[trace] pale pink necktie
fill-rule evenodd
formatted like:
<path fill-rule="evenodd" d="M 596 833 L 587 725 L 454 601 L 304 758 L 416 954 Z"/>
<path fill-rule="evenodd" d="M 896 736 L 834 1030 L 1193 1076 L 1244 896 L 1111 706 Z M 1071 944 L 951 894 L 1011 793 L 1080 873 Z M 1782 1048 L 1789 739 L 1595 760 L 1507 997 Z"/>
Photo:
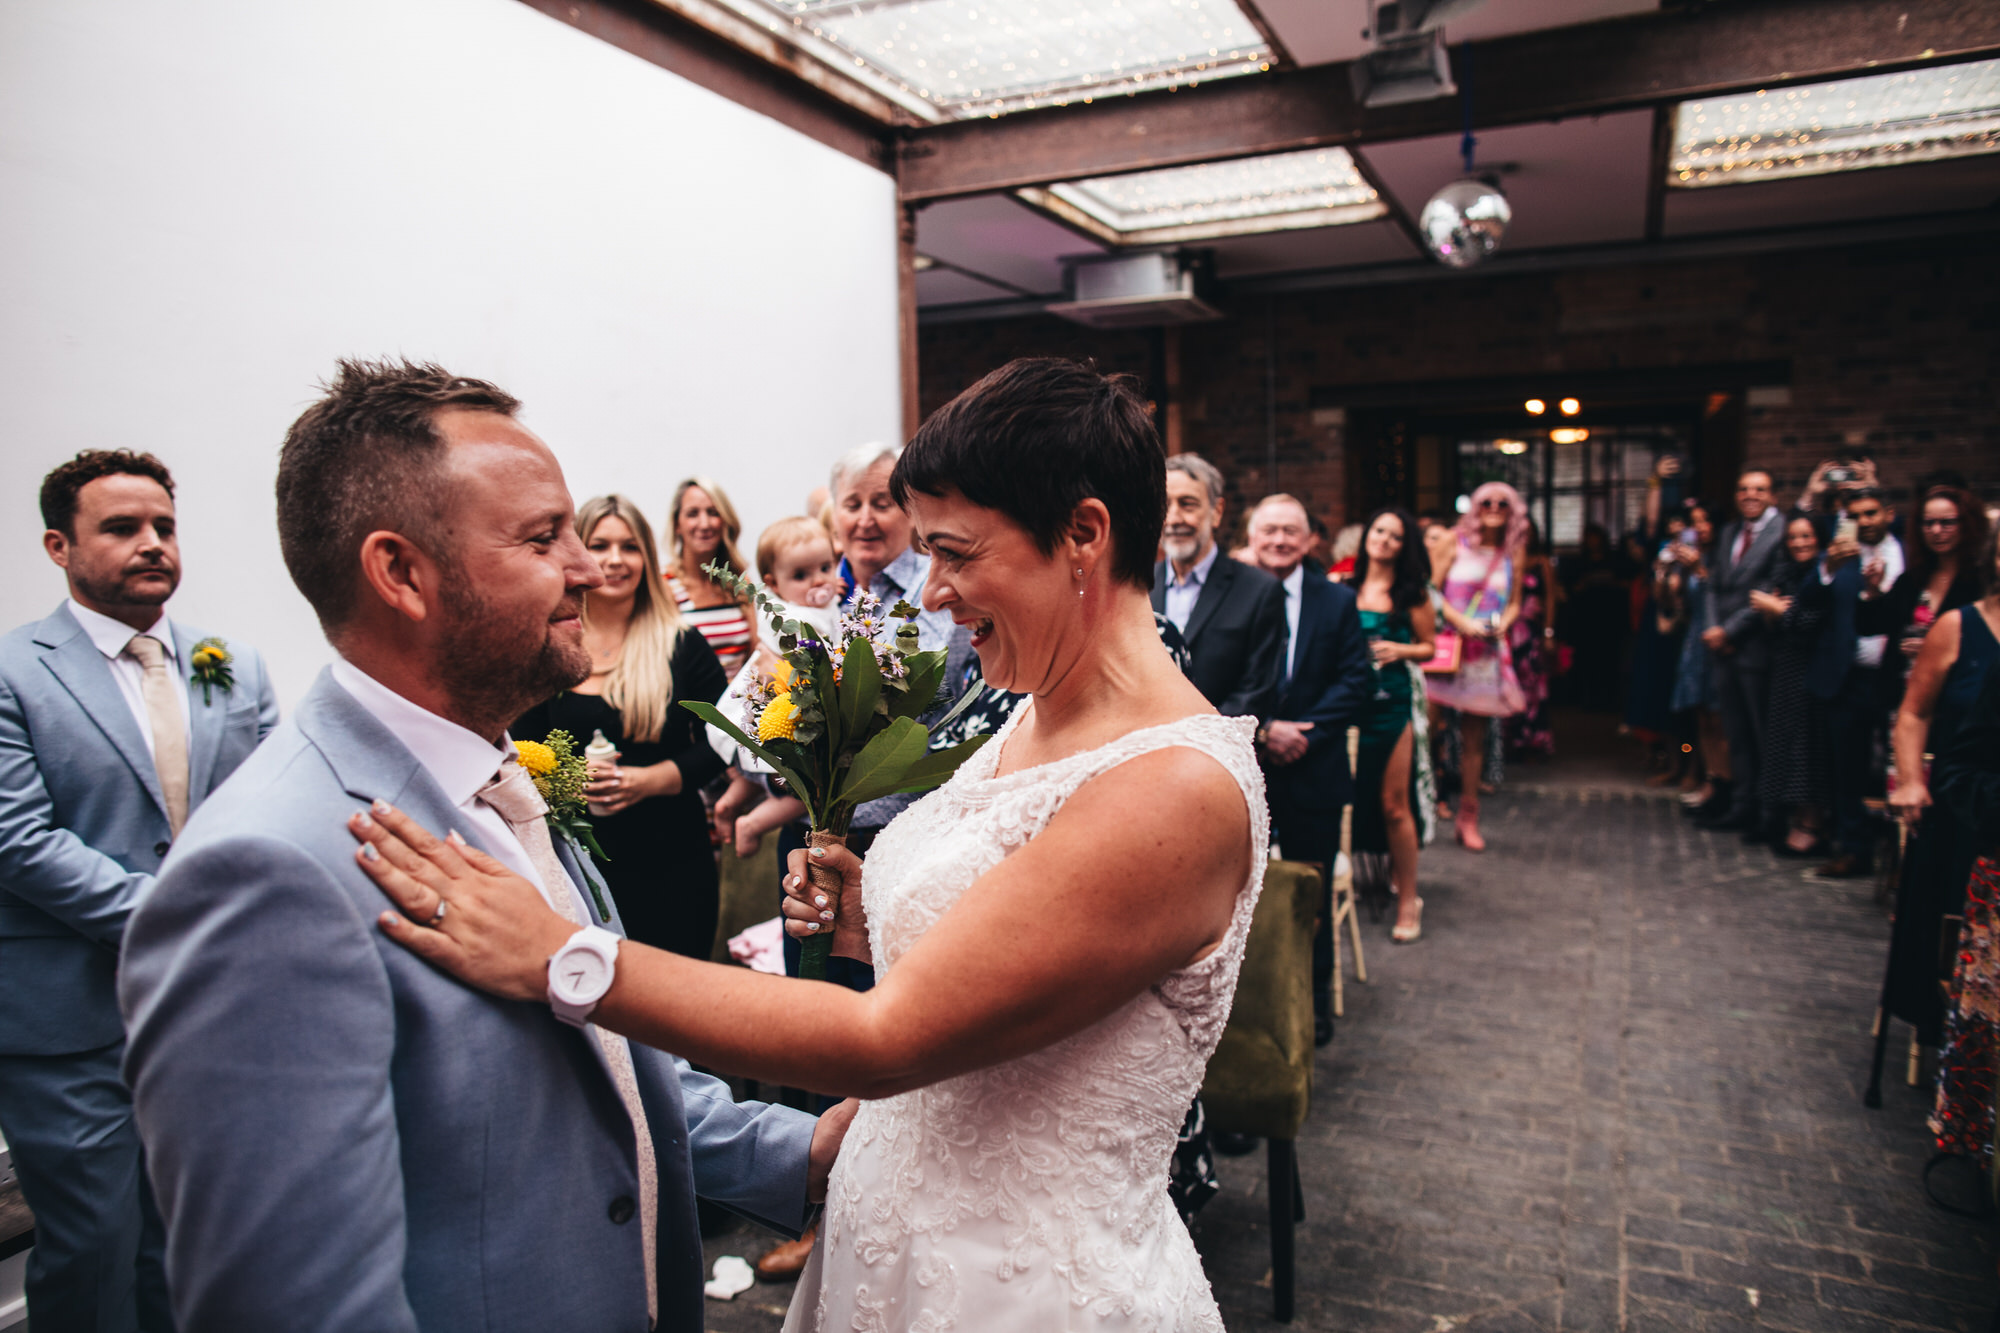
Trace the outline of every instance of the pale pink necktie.
<path fill-rule="evenodd" d="M 508 824 L 542 880 L 545 897 L 559 914 L 576 925 L 587 924 L 578 918 L 569 876 L 555 852 L 545 817 L 548 808 L 527 771 L 510 754 L 496 777 L 476 794 Z M 657 1160 L 630 1053 L 624 1038 L 590 1026 L 605 1058 L 635 1131 L 640 1189 L 640 1211 L 649 1321 L 657 1324 L 656 1234 L 658 1193 Z"/>
<path fill-rule="evenodd" d="M 162 642 L 149 635 L 136 635 L 129 641 L 125 652 L 143 666 L 142 695 L 148 714 L 153 741 L 153 758 L 168 816 L 171 835 L 177 837 L 187 819 L 189 807 L 189 771 L 187 731 L 182 707 L 176 694 L 180 684 L 177 674 L 170 670 Z"/>

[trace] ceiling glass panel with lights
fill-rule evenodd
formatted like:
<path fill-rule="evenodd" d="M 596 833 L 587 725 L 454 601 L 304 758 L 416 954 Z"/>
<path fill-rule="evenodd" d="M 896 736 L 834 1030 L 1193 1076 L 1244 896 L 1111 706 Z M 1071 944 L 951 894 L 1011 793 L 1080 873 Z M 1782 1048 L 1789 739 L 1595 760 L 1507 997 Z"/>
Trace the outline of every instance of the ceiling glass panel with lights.
<path fill-rule="evenodd" d="M 1668 183 L 1691 188 L 1819 174 L 2000 152 L 2000 60 L 1984 60 L 1684 102 L 1677 107 Z"/>

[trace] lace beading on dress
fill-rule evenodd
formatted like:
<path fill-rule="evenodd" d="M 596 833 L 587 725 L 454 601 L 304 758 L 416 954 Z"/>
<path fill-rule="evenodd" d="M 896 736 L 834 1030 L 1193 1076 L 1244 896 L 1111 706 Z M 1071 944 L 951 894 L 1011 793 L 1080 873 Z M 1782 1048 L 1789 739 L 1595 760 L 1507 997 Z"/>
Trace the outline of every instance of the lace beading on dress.
<path fill-rule="evenodd" d="M 1221 762 L 1242 789 L 1253 825 L 1253 867 L 1220 945 L 1095 1025 L 1039 1052 L 905 1094 L 862 1105 L 831 1177 L 820 1243 L 795 1295 L 787 1330 L 914 1330 L 931 1333 L 962 1327 L 1220 1330 L 1221 1321 L 1192 1243 L 1167 1194 L 1168 1165 L 1178 1131 L 1228 1017 L 1267 854 L 1268 812 L 1252 744 L 1253 720 L 1203 715 L 1129 734 L 1104 747 L 1003 777 L 992 776 L 1019 713 L 952 780 L 908 809 L 879 836 L 868 858 L 863 887 L 878 975 L 885 974 L 978 878 L 1036 835 L 1081 785 L 1121 763 L 1163 747 L 1191 747 Z"/>

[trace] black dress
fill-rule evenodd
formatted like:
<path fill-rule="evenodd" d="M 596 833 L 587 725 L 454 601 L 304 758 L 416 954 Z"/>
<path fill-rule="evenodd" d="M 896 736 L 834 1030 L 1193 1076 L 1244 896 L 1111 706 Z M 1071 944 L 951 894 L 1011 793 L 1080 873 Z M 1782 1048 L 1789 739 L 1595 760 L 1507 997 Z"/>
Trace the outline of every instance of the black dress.
<path fill-rule="evenodd" d="M 719 877 L 700 789 L 723 771 L 723 761 L 709 745 L 701 721 L 679 704 L 684 699 L 714 703 L 729 683 L 715 654 L 699 631 L 683 629 L 671 660 L 674 694 L 659 741 L 635 742 L 626 739 L 620 713 L 599 696 L 566 692 L 522 715 L 509 730 L 516 739 L 539 740 L 555 728 L 569 732 L 580 752 L 598 729 L 620 750 L 620 766 L 639 767 L 673 759 L 681 770 L 680 793 L 645 799 L 612 816 L 591 816 L 591 824 L 610 861 L 600 864 L 629 938 L 704 961 L 711 956 L 719 911 Z"/>
<path fill-rule="evenodd" d="M 1805 577 L 1818 578 L 1817 561 L 1790 565 L 1781 574 L 1776 592 L 1793 599 L 1793 604 L 1771 629 L 1772 657 L 1765 729 L 1765 756 L 1759 776 L 1759 798 L 1769 809 L 1803 806 L 1825 807 L 1831 803 L 1830 762 L 1825 704 L 1810 694 L 1804 683 L 1829 611 L 1823 604 L 1809 606 L 1799 595 Z"/>

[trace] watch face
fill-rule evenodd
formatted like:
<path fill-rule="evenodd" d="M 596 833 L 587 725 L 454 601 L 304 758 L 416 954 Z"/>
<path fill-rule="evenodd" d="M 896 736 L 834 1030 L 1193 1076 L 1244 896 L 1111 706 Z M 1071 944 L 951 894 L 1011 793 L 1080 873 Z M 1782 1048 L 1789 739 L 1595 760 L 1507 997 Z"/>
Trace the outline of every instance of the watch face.
<path fill-rule="evenodd" d="M 556 959 L 551 969 L 551 980 L 557 993 L 568 1003 L 587 1003 L 600 998 L 609 986 L 613 972 L 609 961 L 594 949 L 577 948 L 564 951 Z"/>

